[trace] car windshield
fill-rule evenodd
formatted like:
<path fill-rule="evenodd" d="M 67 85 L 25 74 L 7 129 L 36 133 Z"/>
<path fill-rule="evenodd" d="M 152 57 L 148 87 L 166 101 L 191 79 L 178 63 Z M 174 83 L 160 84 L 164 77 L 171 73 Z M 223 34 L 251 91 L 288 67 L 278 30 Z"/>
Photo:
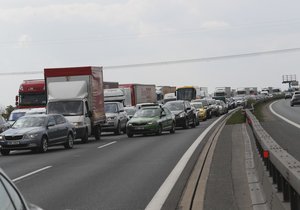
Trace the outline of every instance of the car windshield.
<path fill-rule="evenodd" d="M 161 112 L 161 110 L 159 109 L 141 109 L 139 110 L 135 113 L 134 118 L 146 117 L 153 118 L 151 117 L 156 117 L 160 116 Z"/>
<path fill-rule="evenodd" d="M 78 116 L 83 114 L 83 102 L 81 101 L 58 101 L 56 102 L 49 102 L 48 105 L 48 113 L 51 114 L 61 114 L 65 116 Z"/>
<path fill-rule="evenodd" d="M 13 124 L 12 128 L 23 128 L 34 127 L 38 127 L 45 126 L 46 118 L 47 117 L 23 117 L 21 118 L 20 118 Z"/>
<path fill-rule="evenodd" d="M 176 102 L 174 103 L 166 103 L 165 106 L 166 107 L 171 111 L 179 111 L 184 110 L 184 104 L 181 102 Z"/>
<path fill-rule="evenodd" d="M 105 108 L 105 112 L 108 113 L 117 113 L 118 108 L 117 110 L 117 104 L 113 103 L 105 103 L 104 108 Z"/>
<path fill-rule="evenodd" d="M 15 121 L 19 118 L 25 115 L 27 113 L 25 112 L 17 112 L 13 113 L 13 112 L 10 114 L 9 121 Z"/>
<path fill-rule="evenodd" d="M 192 105 L 197 109 L 203 108 L 203 104 L 201 103 L 193 103 Z"/>

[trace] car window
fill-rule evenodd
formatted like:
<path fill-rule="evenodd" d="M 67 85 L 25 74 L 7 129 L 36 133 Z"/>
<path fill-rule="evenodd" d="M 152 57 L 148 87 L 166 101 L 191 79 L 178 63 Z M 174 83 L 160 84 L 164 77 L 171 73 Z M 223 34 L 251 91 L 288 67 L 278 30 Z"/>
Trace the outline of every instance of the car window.
<path fill-rule="evenodd" d="M 171 112 L 166 108 L 162 109 L 165 111 L 166 115 L 171 115 Z"/>
<path fill-rule="evenodd" d="M 3 177 L 1 175 L 0 180 L 0 210 L 25 210 L 24 204 L 23 203 L 19 195 L 16 191 L 14 187 Z"/>
<path fill-rule="evenodd" d="M 55 126 L 56 122 L 53 116 L 50 116 L 48 119 L 48 126 L 50 124 L 54 124 Z"/>
<path fill-rule="evenodd" d="M 54 117 L 56 122 L 56 124 L 64 124 L 65 122 L 65 118 L 59 115 L 55 115 Z"/>

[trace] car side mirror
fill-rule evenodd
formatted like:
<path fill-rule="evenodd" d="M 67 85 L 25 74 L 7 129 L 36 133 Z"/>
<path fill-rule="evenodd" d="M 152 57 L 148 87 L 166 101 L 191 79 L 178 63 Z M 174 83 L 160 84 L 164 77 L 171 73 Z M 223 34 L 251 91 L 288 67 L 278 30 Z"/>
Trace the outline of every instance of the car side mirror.
<path fill-rule="evenodd" d="M 92 112 L 90 111 L 89 110 L 87 114 L 86 112 L 86 117 L 92 117 Z"/>
<path fill-rule="evenodd" d="M 161 117 L 165 117 L 166 115 L 165 111 L 164 113 L 163 111 L 161 114 Z"/>

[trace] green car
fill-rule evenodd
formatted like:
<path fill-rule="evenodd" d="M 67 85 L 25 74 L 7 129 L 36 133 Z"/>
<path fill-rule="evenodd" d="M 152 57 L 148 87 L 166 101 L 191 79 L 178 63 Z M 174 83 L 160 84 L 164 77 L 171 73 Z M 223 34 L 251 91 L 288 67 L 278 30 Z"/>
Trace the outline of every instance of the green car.
<path fill-rule="evenodd" d="M 138 110 L 134 115 L 127 123 L 126 129 L 128 137 L 133 137 L 134 134 L 154 134 L 159 135 L 164 131 L 170 131 L 170 133 L 175 133 L 175 118 L 173 114 L 166 108 L 160 107 L 162 106 L 151 106 L 147 107 L 144 107 Z"/>

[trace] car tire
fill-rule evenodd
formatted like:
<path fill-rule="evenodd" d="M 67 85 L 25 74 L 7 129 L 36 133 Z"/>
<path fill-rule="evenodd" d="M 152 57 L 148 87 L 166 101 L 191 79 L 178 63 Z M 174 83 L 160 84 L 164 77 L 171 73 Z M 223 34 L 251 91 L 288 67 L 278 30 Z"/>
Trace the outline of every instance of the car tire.
<path fill-rule="evenodd" d="M 127 135 L 129 138 L 133 137 L 134 134 L 130 132 L 127 131 Z"/>
<path fill-rule="evenodd" d="M 41 140 L 41 144 L 39 148 L 39 152 L 42 153 L 43 153 L 47 152 L 48 148 L 48 141 L 47 137 L 43 136 Z"/>
<path fill-rule="evenodd" d="M 1 149 L 0 152 L 3 156 L 5 156 L 9 155 L 10 151 L 9 149 Z"/>
<path fill-rule="evenodd" d="M 101 127 L 102 126 L 98 125 L 96 126 L 95 127 L 95 133 L 94 134 L 96 142 L 97 141 L 101 139 Z"/>
<path fill-rule="evenodd" d="M 81 139 L 82 144 L 83 143 L 87 143 L 88 139 L 88 130 L 86 127 L 84 134 L 84 135 Z"/>
<path fill-rule="evenodd" d="M 172 134 L 176 133 L 175 132 L 175 129 L 176 127 L 174 122 L 173 121 L 172 126 L 170 132 Z"/>
<path fill-rule="evenodd" d="M 121 125 L 119 121 L 117 127 L 117 128 L 114 133 L 114 134 L 119 135 L 121 134 Z"/>
<path fill-rule="evenodd" d="M 193 120 L 192 124 L 192 128 L 195 128 L 197 123 L 196 122 L 196 117 L 194 117 Z"/>
<path fill-rule="evenodd" d="M 64 145 L 65 148 L 68 149 L 69 149 L 73 148 L 74 142 L 74 138 L 72 134 L 68 134 L 67 139 L 67 141 Z"/>
<path fill-rule="evenodd" d="M 162 134 L 162 126 L 163 125 L 159 124 L 158 129 L 156 135 L 158 135 L 158 136 Z"/>

